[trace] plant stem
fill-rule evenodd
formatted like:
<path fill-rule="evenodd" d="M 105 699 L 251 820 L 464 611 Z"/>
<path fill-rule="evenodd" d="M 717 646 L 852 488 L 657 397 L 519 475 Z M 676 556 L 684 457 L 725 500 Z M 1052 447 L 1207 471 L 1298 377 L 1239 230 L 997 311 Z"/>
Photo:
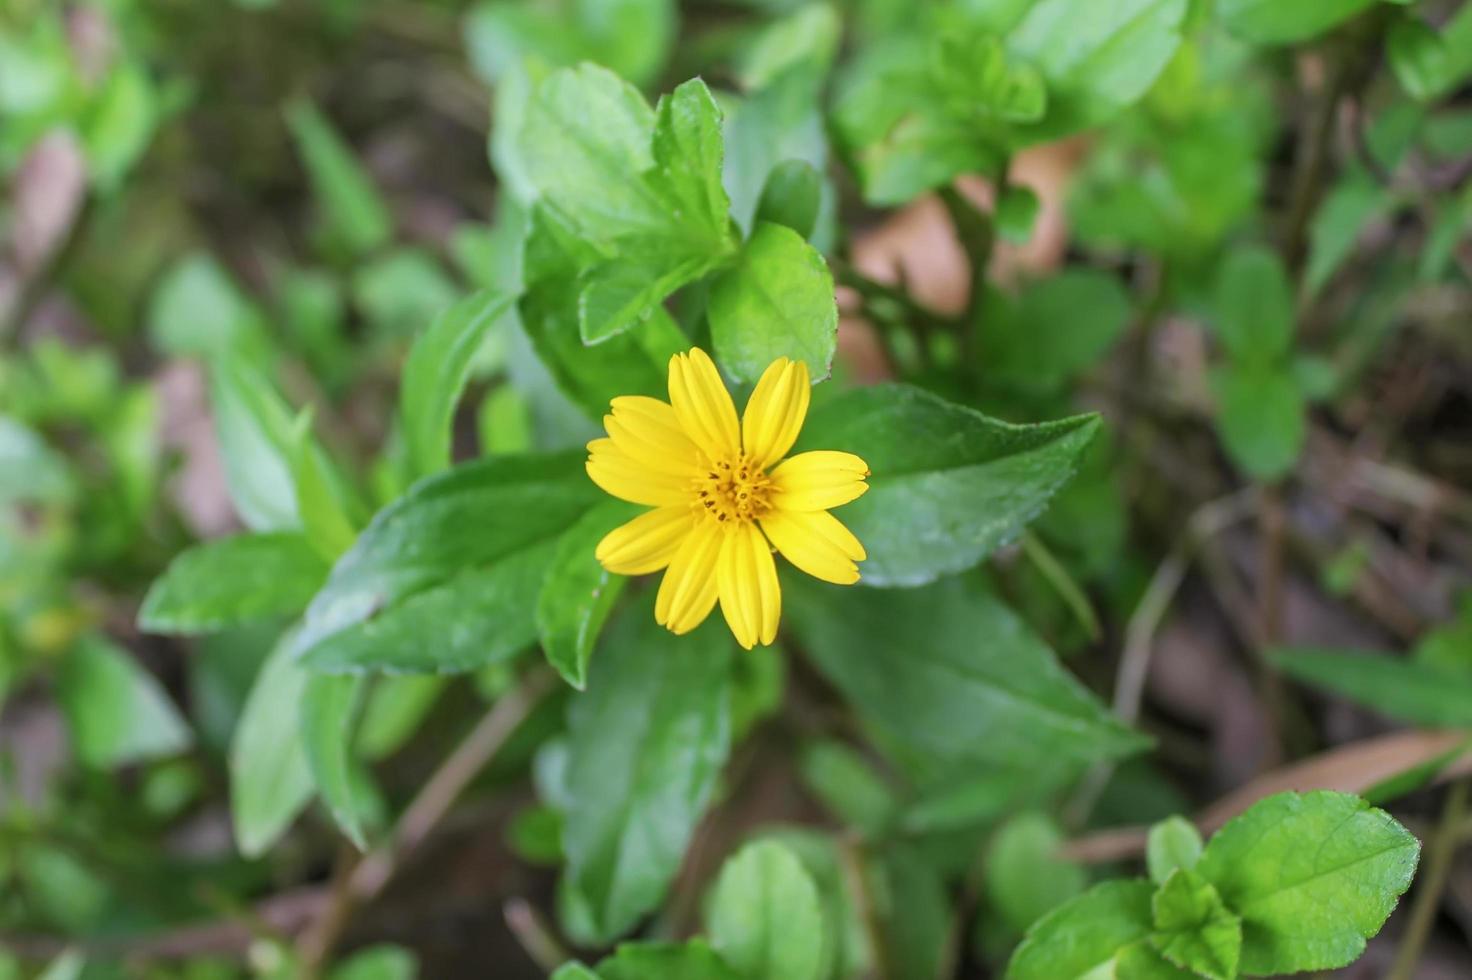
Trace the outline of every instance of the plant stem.
<path fill-rule="evenodd" d="M 959 357 L 963 373 L 969 375 L 976 365 L 980 310 L 986 294 L 987 274 L 996 237 L 994 220 L 991 215 L 981 210 L 952 186 L 945 186 L 939 192 L 959 241 L 967 255 L 970 268 L 970 288 L 967 308 L 959 322 Z M 996 193 L 1001 196 L 1006 174 L 997 184 Z"/>
<path fill-rule="evenodd" d="M 1023 532 L 1020 543 L 1023 552 L 1059 595 L 1086 632 L 1090 640 L 1097 642 L 1102 634 L 1100 622 L 1085 591 L 1036 534 L 1029 530 Z"/>
<path fill-rule="evenodd" d="M 298 948 L 306 977 L 316 976 L 327 961 L 355 911 L 381 893 L 405 858 L 421 845 L 470 784 L 553 687 L 553 675 L 542 668 L 528 675 L 521 684 L 498 700 L 430 778 L 400 818 L 389 839 L 339 876 L 327 906 L 300 938 Z"/>
<path fill-rule="evenodd" d="M 1389 980 L 1414 980 L 1415 970 L 1435 919 L 1449 877 L 1454 856 L 1463 839 L 1462 826 L 1467 809 L 1469 781 L 1463 778 L 1452 785 L 1443 808 L 1442 818 L 1428 850 L 1425 873 L 1418 886 L 1409 921 L 1395 960 L 1387 976 Z"/>

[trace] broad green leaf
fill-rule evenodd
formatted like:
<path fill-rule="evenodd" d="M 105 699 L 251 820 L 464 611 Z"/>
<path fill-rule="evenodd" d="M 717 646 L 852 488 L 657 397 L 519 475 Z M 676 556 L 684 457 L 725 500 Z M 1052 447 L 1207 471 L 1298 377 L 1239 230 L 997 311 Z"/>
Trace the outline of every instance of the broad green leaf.
<path fill-rule="evenodd" d="M 563 536 L 551 560 L 536 608 L 537 631 L 549 663 L 575 688 L 582 690 L 585 685 L 587 666 L 600 632 L 627 580 L 627 576 L 616 576 L 607 572 L 595 556 L 595 548 L 606 534 L 638 514 L 640 509 L 617 501 L 608 501 L 593 508 Z"/>
<path fill-rule="evenodd" d="M 415 955 L 403 947 L 391 945 L 378 945 L 357 952 L 333 969 L 327 980 L 414 980 L 418 975 L 418 964 Z"/>
<path fill-rule="evenodd" d="M 1083 868 L 1056 856 L 1064 838 L 1055 822 L 1040 812 L 1019 814 L 1001 827 L 991 841 L 984 870 L 987 896 L 993 913 L 998 914 L 1016 934 L 1021 934 L 1050 911 L 1082 893 L 1088 884 Z"/>
<path fill-rule="evenodd" d="M 212 632 L 252 622 L 293 615 L 303 610 L 326 578 L 327 566 L 301 534 L 286 532 L 247 534 L 202 543 L 179 554 L 149 590 L 138 615 L 139 627 L 149 632 L 191 634 Z"/>
<path fill-rule="evenodd" d="M 799 758 L 799 769 L 806 787 L 835 815 L 847 825 L 870 837 L 879 838 L 893 818 L 895 807 L 894 792 L 875 771 L 873 765 L 856 750 L 843 743 L 832 740 L 819 740 L 805 746 Z"/>
<path fill-rule="evenodd" d="M 84 638 L 62 661 L 56 682 L 56 697 L 68 725 L 74 750 L 84 765 L 96 768 L 114 767 L 180 753 L 192 746 L 193 734 L 159 682 L 124 650 L 99 636 Z"/>
<path fill-rule="evenodd" d="M 387 207 L 366 171 L 320 111 L 308 101 L 293 103 L 286 111 L 286 118 L 311 181 L 314 196 L 321 210 L 327 234 L 354 256 L 362 256 L 388 243 L 393 231 L 392 218 Z"/>
<path fill-rule="evenodd" d="M 1124 727 L 1058 663 L 1051 651 L 998 598 L 958 577 L 923 588 L 906 590 L 861 590 L 823 585 L 793 576 L 784 585 L 788 611 L 804 650 L 887 745 L 895 744 L 939 766 L 983 762 L 1012 768 L 1075 764 L 1127 755 L 1148 744 L 1141 736 Z"/>
<path fill-rule="evenodd" d="M 1349 794 L 1319 791 L 1304 794 L 1284 793 L 1267 798 L 1226 824 L 1208 843 L 1195 872 L 1213 884 L 1228 908 L 1241 917 L 1243 928 L 1241 971 L 1252 976 L 1336 969 L 1357 959 L 1367 939 L 1377 933 L 1410 883 L 1418 861 L 1420 842 L 1386 813 Z"/>
<path fill-rule="evenodd" d="M 564 884 L 587 905 L 591 928 L 603 943 L 624 933 L 659 905 L 682 859 L 689 839 L 711 796 L 729 749 L 729 667 L 733 645 L 724 623 L 709 623 L 692 634 L 677 638 L 654 623 L 648 601 L 629 606 L 604 635 L 598 655 L 591 661 L 586 691 L 574 698 L 569 709 L 564 844 L 569 864 Z"/>
<path fill-rule="evenodd" d="M 1235 980 L 1242 947 L 1242 922 L 1223 903 L 1215 888 L 1202 877 L 1189 869 L 1177 868 L 1163 883 L 1152 899 L 1152 908 L 1155 931 L 1150 938 L 1151 944 L 1169 962 L 1208 980 Z"/>
<path fill-rule="evenodd" d="M 245 857 L 264 855 L 312 799 L 314 782 L 299 728 L 299 706 L 311 675 L 296 662 L 301 634 L 293 630 L 284 635 L 262 667 L 244 707 L 230 749 L 231 804 L 236 842 Z"/>
<path fill-rule="evenodd" d="M 882 385 L 846 392 L 812 411 L 796 449 L 848 450 L 864 458 L 872 471 L 866 495 L 834 513 L 862 541 L 869 558 L 859 566 L 865 585 L 921 585 L 947 573 L 967 569 L 1016 536 L 1072 474 L 1099 424 L 1095 416 L 1081 416 L 1038 425 L 1018 426 L 1000 422 L 916 388 L 900 385 Z"/>
<path fill-rule="evenodd" d="M 181 259 L 166 272 L 150 298 L 148 313 L 148 329 L 151 343 L 163 353 L 188 356 L 215 356 L 234 351 L 259 351 L 264 346 L 265 316 L 242 292 L 219 262 L 207 253 L 194 252 Z"/>
<path fill-rule="evenodd" d="M 1047 387 L 1059 385 L 1094 363 L 1106 352 L 1128 325 L 1133 307 L 1128 293 L 1116 277 L 1096 269 L 1068 269 L 1056 275 L 1027 284 L 1015 298 L 990 289 L 980 314 L 980 366 L 985 378 L 1024 387 Z"/>
<path fill-rule="evenodd" d="M 1293 292 L 1281 260 L 1276 254 L 1263 247 L 1251 246 L 1234 250 L 1223 262 L 1216 279 L 1213 325 L 1220 341 L 1233 360 L 1245 364 L 1269 364 L 1277 361 L 1291 349 L 1295 329 Z"/>
<path fill-rule="evenodd" d="M 1467 670 L 1383 654 L 1310 649 L 1287 649 L 1274 652 L 1271 658 L 1287 673 L 1319 688 L 1342 695 L 1383 715 L 1424 727 L 1472 727 L 1472 675 Z"/>
<path fill-rule="evenodd" d="M 1153 929 L 1151 902 L 1154 888 L 1149 882 L 1139 879 L 1104 882 L 1050 913 L 1033 926 L 1010 960 L 1006 973 L 1007 980 L 1100 980 L 1115 975 L 1109 968 L 1123 949 L 1146 938 Z"/>
<path fill-rule="evenodd" d="M 869 934 L 852 889 L 853 883 L 838 845 L 831 836 L 813 829 L 790 827 L 765 831 L 760 839 L 776 841 L 797 856 L 817 887 L 823 904 L 825 932 L 824 947 L 832 952 L 828 974 L 837 978 L 870 974 L 873 957 Z"/>
<path fill-rule="evenodd" d="M 1278 479 L 1293 470 L 1307 437 L 1306 402 L 1287 364 L 1278 366 L 1228 366 L 1211 373 L 1211 379 L 1218 406 L 1217 425 L 1228 453 L 1249 475 L 1262 480 Z"/>
<path fill-rule="evenodd" d="M 1151 880 L 1160 885 L 1177 869 L 1192 870 L 1199 860 L 1203 848 L 1203 844 L 1200 834 L 1192 823 L 1179 816 L 1173 816 L 1152 826 L 1149 833 L 1146 853 L 1147 865 Z"/>
<path fill-rule="evenodd" d="M 757 225 L 734 268 L 723 274 L 712 287 L 708 312 L 717 360 L 740 382 L 755 382 L 768 365 L 782 355 L 806 363 L 813 381 L 828 377 L 835 348 L 838 316 L 831 273 L 821 255 L 793 229 L 777 224 L 762 223 Z"/>
<path fill-rule="evenodd" d="M 402 374 L 399 412 L 411 467 L 416 476 L 428 476 L 449 467 L 451 459 L 451 428 L 455 407 L 467 383 L 474 358 L 490 329 L 510 307 L 510 298 L 494 291 L 479 291 L 444 312 L 416 339 Z"/>
<path fill-rule="evenodd" d="M 750 980 L 780 977 L 784 980 L 821 980 L 825 961 L 824 939 L 827 934 L 818 889 L 800 861 L 792 852 L 776 841 L 762 841 L 747 845 L 724 864 L 706 909 L 706 930 L 713 948 L 739 975 Z"/>
<path fill-rule="evenodd" d="M 499 558 L 487 566 L 462 570 L 438 584 L 416 591 L 366 619 L 328 634 L 303 653 L 301 663 L 313 670 L 331 673 L 360 673 L 370 671 L 417 674 L 465 672 L 507 660 L 530 644 L 537 636 L 535 616 L 538 600 L 557 544 L 545 541 Z"/>
<path fill-rule="evenodd" d="M 1389 192 L 1368 174 L 1355 172 L 1341 180 L 1318 207 L 1311 224 L 1309 257 L 1304 287 L 1311 295 L 1318 292 L 1352 253 L 1362 231 L 1369 222 L 1386 211 L 1393 201 Z"/>
<path fill-rule="evenodd" d="M 821 203 L 823 184 L 822 177 L 812 165 L 802 160 L 790 159 L 783 161 L 773 168 L 768 175 L 759 200 L 755 219 L 759 227 L 763 223 L 773 223 L 787 227 L 805 239 L 810 239 L 815 228 Z"/>
<path fill-rule="evenodd" d="M 1188 6 L 1186 0 L 1122 0 L 1102 5 L 1093 0 L 1038 0 L 1005 39 L 1008 52 L 1029 62 L 1042 76 L 1047 88 L 1047 114 L 1041 122 L 1025 131 L 1030 141 L 1049 139 L 1101 123 L 1144 96 L 1171 60 L 1181 41 L 1181 30 Z"/>
<path fill-rule="evenodd" d="M 651 147 L 654 169 L 648 179 L 664 202 L 666 212 L 686 247 L 719 255 L 732 248 L 729 213 L 731 205 L 721 180 L 724 152 L 721 112 L 704 82 L 698 78 L 682 83 L 657 103 Z"/>
<path fill-rule="evenodd" d="M 226 354 L 216 359 L 212 367 L 211 400 L 229 494 L 242 521 L 252 530 L 264 532 L 297 530 L 301 526 L 291 465 L 294 426 L 291 411 L 263 373 L 240 358 Z"/>
<path fill-rule="evenodd" d="M 695 939 L 683 944 L 646 942 L 625 944 L 619 947 L 614 955 L 598 963 L 596 975 L 600 980 L 741 980 L 741 975 L 733 971 L 703 940 Z"/>
<path fill-rule="evenodd" d="M 605 497 L 583 472 L 583 455 L 506 457 L 465 464 L 422 481 L 375 516 L 350 551 L 341 558 L 309 609 L 308 621 L 318 629 L 343 628 L 389 610 L 407 598 L 438 586 L 454 587 L 456 578 L 483 573 L 508 560 L 546 547 L 587 509 Z"/>
<path fill-rule="evenodd" d="M 318 674 L 311 677 L 304 689 L 299 708 L 301 740 L 318 792 L 340 829 L 361 851 L 366 849 L 363 818 L 353 783 L 353 734 L 366 690 L 366 678 Z"/>
<path fill-rule="evenodd" d="M 1228 30 L 1247 41 L 1268 44 L 1291 44 L 1309 39 L 1325 32 L 1374 4 L 1377 0 L 1297 0 L 1287 3 L 1277 0 L 1221 0 L 1217 5 L 1217 15 Z"/>
<path fill-rule="evenodd" d="M 52 503 L 72 500 L 76 490 L 71 472 L 64 457 L 50 447 L 40 435 L 15 419 L 0 414 L 0 505 L 22 502 Z"/>

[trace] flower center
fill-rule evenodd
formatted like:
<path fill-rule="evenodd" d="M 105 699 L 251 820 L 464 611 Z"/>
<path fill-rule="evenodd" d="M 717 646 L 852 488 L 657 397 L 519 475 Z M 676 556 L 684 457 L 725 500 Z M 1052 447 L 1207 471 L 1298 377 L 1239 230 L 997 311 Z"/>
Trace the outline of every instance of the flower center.
<path fill-rule="evenodd" d="M 696 494 L 695 505 L 721 523 L 750 521 L 760 517 L 770 509 L 771 479 L 745 454 L 711 462 L 704 474 L 693 481 L 693 488 Z"/>

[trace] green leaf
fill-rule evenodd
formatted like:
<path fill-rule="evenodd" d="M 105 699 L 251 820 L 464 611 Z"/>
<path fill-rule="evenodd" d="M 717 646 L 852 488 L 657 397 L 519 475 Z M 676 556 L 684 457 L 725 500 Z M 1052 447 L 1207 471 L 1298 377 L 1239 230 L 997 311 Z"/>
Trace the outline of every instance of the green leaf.
<path fill-rule="evenodd" d="M 708 311 L 717 360 L 740 382 L 754 382 L 774 359 L 783 356 L 805 362 L 814 381 L 828 377 L 835 348 L 838 316 L 831 273 L 821 255 L 795 231 L 783 225 L 760 223 L 747 242 L 735 267 L 721 276 L 712 288 Z"/>
<path fill-rule="evenodd" d="M 870 837 L 879 837 L 893 818 L 895 808 L 894 793 L 874 769 L 873 765 L 856 750 L 843 743 L 832 740 L 819 740 L 805 746 L 799 758 L 799 769 L 805 784 L 823 803 L 826 807 L 847 825 Z"/>
<path fill-rule="evenodd" d="M 944 879 L 915 845 L 891 844 L 865 869 L 874 898 L 875 911 L 883 928 L 886 960 L 893 976 L 923 980 L 941 980 L 952 975 L 950 942 L 955 912 Z"/>
<path fill-rule="evenodd" d="M 573 700 L 569 710 L 564 842 L 568 863 L 565 886 L 585 902 L 599 943 L 621 935 L 659 905 L 683 857 L 687 843 L 712 794 L 729 749 L 729 668 L 733 644 L 724 623 L 710 623 L 685 637 L 675 637 L 654 623 L 649 601 L 629 606 L 604 636 L 600 652 L 590 665 L 587 690 Z"/>
<path fill-rule="evenodd" d="M 739 73 L 744 90 L 760 90 L 793 68 L 798 67 L 819 74 L 825 72 L 836 54 L 842 34 L 843 25 L 837 12 L 829 3 L 814 3 L 798 7 L 786 16 L 773 20 L 762 29 L 742 59 Z"/>
<path fill-rule="evenodd" d="M 1019 814 L 997 831 L 989 847 L 985 868 L 986 891 L 991 907 L 1016 934 L 1021 934 L 1050 911 L 1082 893 L 1087 885 L 1087 876 L 1082 867 L 1056 856 L 1065 839 L 1055 823 L 1045 815 L 1036 812 Z"/>
<path fill-rule="evenodd" d="M 1251 476 L 1261 480 L 1276 480 L 1291 471 L 1301 452 L 1307 436 L 1307 405 L 1288 364 L 1277 366 L 1231 366 L 1212 372 L 1211 379 L 1218 406 L 1217 424 L 1226 449 L 1236 463 Z"/>
<path fill-rule="evenodd" d="M 487 289 L 471 295 L 439 315 L 414 342 L 401 379 L 400 419 L 414 476 L 428 476 L 449 467 L 451 459 L 451 428 L 455 407 L 467 383 L 474 358 L 490 330 L 510 307 L 510 297 Z"/>
<path fill-rule="evenodd" d="M 1046 83 L 1048 106 L 1044 120 L 1025 131 L 1030 141 L 1050 139 L 1101 123 L 1144 96 L 1171 60 L 1181 41 L 1181 31 L 1188 5 L 1186 0 L 1122 0 L 1102 5 L 1093 0 L 1038 0 L 1005 39 L 1008 52 L 1031 63 Z"/>
<path fill-rule="evenodd" d="M 1449 53 L 1440 35 L 1424 21 L 1411 17 L 1404 17 L 1395 21 L 1390 28 L 1387 44 L 1387 53 L 1390 66 L 1401 86 L 1411 97 L 1420 101 L 1428 101 L 1434 98 L 1440 89 L 1442 81 L 1449 73 Z"/>
<path fill-rule="evenodd" d="M 1014 768 L 1074 764 L 1129 755 L 1148 743 L 1123 726 L 1059 664 L 1050 650 L 997 598 L 959 578 L 912 590 L 856 590 L 823 585 L 793 577 L 783 584 L 791 620 L 808 655 L 882 739 L 941 767 L 983 762 Z"/>
<path fill-rule="evenodd" d="M 314 196 L 321 210 L 327 234 L 354 256 L 360 256 L 386 245 L 393 232 L 391 215 L 370 177 L 322 113 L 311 103 L 300 100 L 286 109 L 286 118 L 311 182 Z"/>
<path fill-rule="evenodd" d="M 1305 275 L 1305 288 L 1310 295 L 1317 293 L 1352 253 L 1362 231 L 1369 222 L 1383 213 L 1392 203 L 1393 199 L 1389 191 L 1366 173 L 1355 172 L 1341 180 L 1332 190 L 1317 209 L 1310 227 L 1310 244 L 1308 265 Z"/>
<path fill-rule="evenodd" d="M 456 610 L 468 601 L 488 610 L 512 611 L 515 625 L 508 624 L 518 646 L 531 638 L 535 593 L 555 540 L 586 510 L 604 497 L 583 472 L 583 454 L 578 455 L 505 457 L 468 463 L 421 481 L 377 515 L 335 567 L 309 609 L 307 617 L 315 632 L 305 656 L 320 667 L 325 660 L 343 657 L 342 666 L 370 666 L 344 654 L 314 653 L 319 643 L 373 649 L 375 639 L 405 628 L 421 614 L 456 615 L 459 624 L 476 618 L 471 610 Z M 433 658 L 446 651 L 431 650 L 423 635 L 407 651 L 382 648 L 385 656 Z M 337 640 L 331 632 L 357 626 L 353 638 Z M 480 641 L 468 637 L 463 645 L 472 649 Z M 397 616 L 395 612 L 417 600 L 417 604 Z M 488 621 L 483 627 L 494 632 L 498 624 Z"/>
<path fill-rule="evenodd" d="M 1123 948 L 1110 966 L 1111 972 L 1102 975 L 1117 980 L 1201 980 L 1200 974 L 1177 966 L 1169 961 L 1148 941 L 1140 941 Z"/>
<path fill-rule="evenodd" d="M 187 356 L 215 356 L 234 351 L 259 351 L 265 344 L 265 316 L 242 292 L 219 262 L 205 252 L 194 252 L 182 258 L 166 272 L 151 296 L 148 312 L 149 341 L 163 353 Z"/>
<path fill-rule="evenodd" d="M 311 675 L 296 662 L 301 632 L 292 630 L 283 636 L 261 669 L 242 712 L 230 749 L 231 804 L 236 840 L 243 855 L 255 858 L 265 853 L 286 830 L 313 797 L 314 781 L 299 729 L 299 706 Z"/>
<path fill-rule="evenodd" d="M 1377 0 L 1299 0 L 1287 4 L 1279 0 L 1220 0 L 1217 6 L 1217 15 L 1228 30 L 1247 41 L 1268 44 L 1291 44 L 1309 39 L 1325 32 L 1374 4 Z"/>
<path fill-rule="evenodd" d="M 114 767 L 181 753 L 192 745 L 193 734 L 159 682 L 136 662 L 130 654 L 99 635 L 84 638 L 62 662 L 56 681 L 56 696 L 69 728 L 74 750 L 84 765 L 95 768 Z"/>
<path fill-rule="evenodd" d="M 796 449 L 849 450 L 866 460 L 872 472 L 866 495 L 836 513 L 867 549 L 868 559 L 859 567 L 865 585 L 921 585 L 945 574 L 969 568 L 1018 535 L 1024 525 L 1037 516 L 1073 472 L 1099 424 L 1095 416 L 1081 416 L 1032 426 L 1017 426 L 997 421 L 913 387 L 883 384 L 843 393 L 812 412 Z"/>
<path fill-rule="evenodd" d="M 461 296 L 461 292 L 434 254 L 419 247 L 401 247 L 355 268 L 352 281 L 352 298 L 377 335 L 394 338 L 413 336 Z"/>
<path fill-rule="evenodd" d="M 1215 888 L 1197 873 L 1184 868 L 1176 868 L 1151 899 L 1155 931 L 1150 938 L 1151 944 L 1169 962 L 1208 980 L 1235 980 L 1243 942 L 1241 920 L 1225 906 Z"/>
<path fill-rule="evenodd" d="M 601 980 L 741 980 L 740 975 L 731 970 L 713 950 L 701 940 L 695 939 L 684 944 L 664 943 L 631 943 L 620 946 L 614 955 L 598 963 L 596 975 Z"/>
<path fill-rule="evenodd" d="M 786 72 L 745 99 L 726 99 L 724 183 L 731 200 L 732 215 L 744 233 L 751 231 L 764 190 L 774 170 L 786 161 L 802 161 L 821 174 L 827 169 L 828 149 L 820 103 L 821 79 L 812 71 L 799 68 Z M 825 186 L 820 196 L 817 223 L 821 232 L 825 219 L 831 224 L 834 198 L 831 186 Z"/>
<path fill-rule="evenodd" d="M 821 980 L 825 954 L 823 940 L 827 933 L 817 887 L 799 859 L 782 844 L 770 840 L 749 844 L 724 864 L 706 910 L 706 929 L 714 949 L 738 974 L 750 980 L 780 977 L 784 980 Z"/>
<path fill-rule="evenodd" d="M 1146 856 L 1150 877 L 1156 884 L 1162 884 L 1176 869 L 1193 870 L 1199 859 L 1203 848 L 1203 844 L 1200 834 L 1192 823 L 1179 816 L 1173 816 L 1152 826 L 1149 833 Z"/>
<path fill-rule="evenodd" d="M 15 419 L 0 414 L 0 505 L 21 502 L 49 503 L 71 501 L 76 491 L 72 475 L 65 458 L 50 447 L 40 435 Z"/>
<path fill-rule="evenodd" d="M 1267 248 L 1248 246 L 1233 251 L 1222 264 L 1216 281 L 1213 324 L 1218 338 L 1232 359 L 1240 363 L 1267 364 L 1280 360 L 1291 348 L 1295 329 L 1293 292 L 1281 260 Z"/>
<path fill-rule="evenodd" d="M 1377 933 L 1412 879 L 1419 856 L 1420 842 L 1387 814 L 1348 794 L 1320 791 L 1303 794 L 1283 793 L 1264 799 L 1223 827 L 1210 840 L 1195 871 L 1216 887 L 1227 907 L 1241 917 L 1243 926 L 1241 971 L 1252 976 L 1335 969 L 1354 961 L 1364 950 L 1366 939 Z"/>
<path fill-rule="evenodd" d="M 1006 973 L 1007 980 L 1086 980 L 1111 976 L 1111 972 L 1095 972 L 1113 962 L 1123 948 L 1147 938 L 1153 928 L 1151 902 L 1154 889 L 1149 882 L 1139 879 L 1104 882 L 1045 916 L 1030 929 L 1024 941 L 1013 954 Z"/>
<path fill-rule="evenodd" d="M 606 534 L 638 514 L 640 509 L 617 501 L 608 501 L 593 508 L 563 536 L 549 565 L 536 608 L 537 631 L 548 661 L 575 689 L 582 690 L 585 685 L 587 666 L 600 632 L 627 580 L 627 576 L 615 576 L 607 572 L 595 556 L 596 547 Z"/>
<path fill-rule="evenodd" d="M 366 687 L 365 678 L 316 675 L 311 678 L 305 687 L 299 709 L 302 743 L 318 792 L 339 827 L 360 851 L 365 850 L 364 821 L 354 783 L 353 733 L 362 705 Z"/>
<path fill-rule="evenodd" d="M 1472 727 L 1472 674 L 1466 670 L 1387 655 L 1301 648 L 1274 651 L 1270 657 L 1287 673 L 1314 686 L 1342 695 L 1383 715 L 1424 727 Z"/>
<path fill-rule="evenodd" d="M 312 411 L 308 408 L 299 414 L 293 425 L 288 451 L 292 480 L 295 486 L 297 508 L 305 538 L 322 558 L 330 563 L 342 555 L 356 539 L 357 525 L 349 512 L 353 504 L 346 484 L 335 470 L 312 434 Z"/>
<path fill-rule="evenodd" d="M 326 578 L 328 567 L 300 533 L 279 532 L 234 536 L 200 544 L 179 554 L 150 588 L 137 617 L 140 628 L 148 632 L 188 634 L 206 633 L 263 620 L 293 615 L 303 610 Z"/>
<path fill-rule="evenodd" d="M 551 976 L 551 980 L 603 980 L 596 973 L 580 963 L 570 962 L 559 967 Z"/>
<path fill-rule="evenodd" d="M 721 180 L 724 152 L 721 111 L 702 79 L 697 78 L 684 82 L 658 102 L 651 146 L 654 168 L 647 179 L 664 202 L 666 214 L 688 247 L 720 255 L 732 247 L 729 212 L 731 205 Z"/>
<path fill-rule="evenodd" d="M 238 357 L 227 355 L 217 358 L 212 366 L 211 402 L 230 495 L 242 521 L 254 531 L 298 530 L 301 526 L 291 465 L 294 424 L 289 408 L 263 373 Z"/>
<path fill-rule="evenodd" d="M 980 360 L 985 377 L 1024 387 L 1050 387 L 1060 385 L 1101 358 L 1129 324 L 1133 306 L 1128 292 L 1114 275 L 1091 269 L 1068 269 L 1054 276 L 1028 283 L 1015 299 L 995 290 L 988 290 L 980 315 Z"/>
<path fill-rule="evenodd" d="M 521 860 L 531 864 L 554 868 L 563 864 L 562 830 L 563 820 L 560 812 L 549 806 L 531 806 L 518 811 L 506 828 L 506 843 Z"/>
<path fill-rule="evenodd" d="M 812 165 L 803 160 L 789 159 L 777 164 L 768 174 L 759 199 L 755 218 L 756 224 L 772 223 L 789 228 L 805 239 L 811 238 L 817 221 L 823 189 L 822 176 Z M 807 9 L 828 9 L 820 7 Z"/>
<path fill-rule="evenodd" d="M 405 948 L 392 945 L 379 945 L 357 952 L 329 973 L 329 980 L 414 980 L 418 975 L 418 965 L 415 955 Z"/>
<path fill-rule="evenodd" d="M 148 70 L 142 64 L 126 62 L 116 66 L 110 73 L 84 118 L 81 132 L 89 177 L 98 188 L 106 192 L 114 191 L 146 150 L 159 120 L 161 106 L 157 89 Z"/>
<path fill-rule="evenodd" d="M 392 755 L 412 737 L 446 688 L 446 679 L 435 676 L 406 675 L 378 678 L 365 705 L 356 740 L 358 748 L 366 760 L 378 760 Z"/>

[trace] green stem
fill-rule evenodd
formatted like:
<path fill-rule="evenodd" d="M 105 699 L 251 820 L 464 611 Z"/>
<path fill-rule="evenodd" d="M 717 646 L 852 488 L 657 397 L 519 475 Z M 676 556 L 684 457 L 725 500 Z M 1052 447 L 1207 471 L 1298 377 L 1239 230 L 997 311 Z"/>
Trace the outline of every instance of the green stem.
<path fill-rule="evenodd" d="M 1091 641 L 1098 641 L 1102 634 L 1099 620 L 1088 598 L 1083 589 L 1040 538 L 1031 531 L 1024 531 L 1021 541 L 1022 551 L 1055 590 L 1085 630 Z"/>

